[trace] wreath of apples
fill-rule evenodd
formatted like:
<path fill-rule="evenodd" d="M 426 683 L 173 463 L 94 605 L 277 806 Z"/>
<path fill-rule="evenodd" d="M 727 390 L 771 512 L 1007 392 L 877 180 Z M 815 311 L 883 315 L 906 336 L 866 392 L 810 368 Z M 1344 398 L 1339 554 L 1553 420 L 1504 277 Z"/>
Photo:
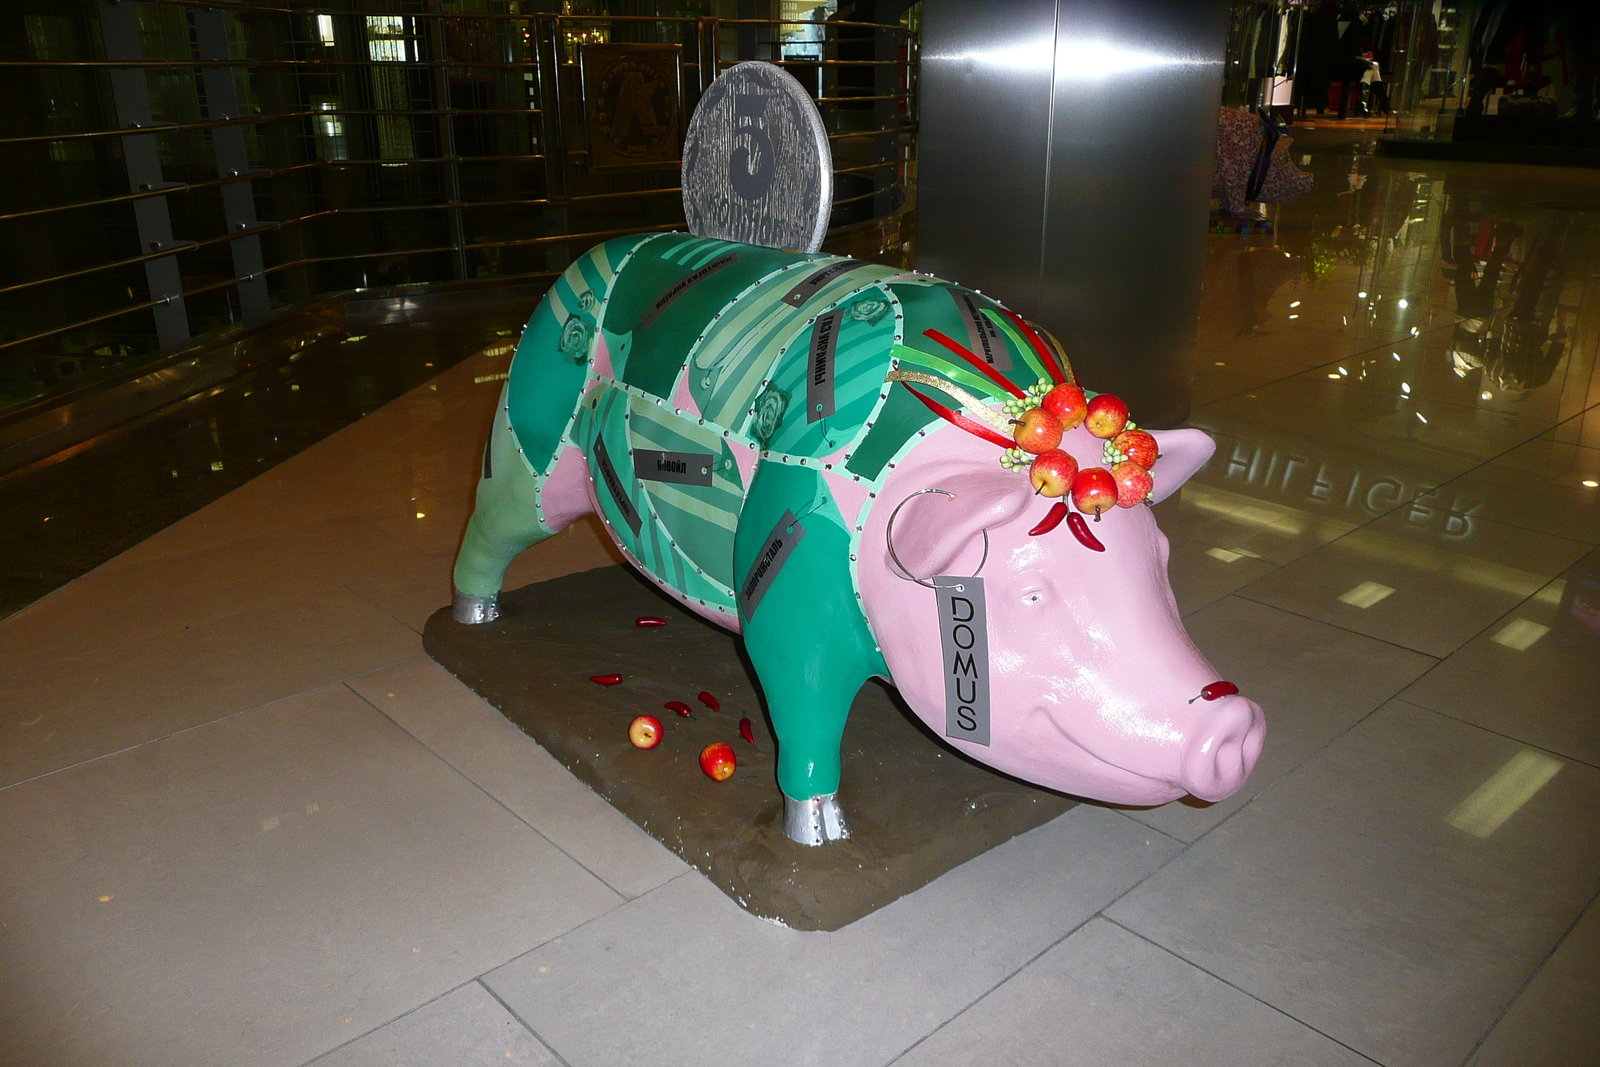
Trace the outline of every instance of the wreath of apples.
<path fill-rule="evenodd" d="M 1004 405 L 1005 414 L 1010 417 L 1016 446 L 1003 452 L 999 462 L 1010 471 L 1027 467 L 1032 485 L 1040 495 L 1057 499 L 1070 493 L 1073 504 L 1083 514 L 1092 514 L 1096 520 L 1113 506 L 1128 508 L 1153 501 L 1152 469 L 1160 454 L 1156 439 L 1130 420 L 1126 402 L 1106 392 L 1089 399 L 1080 385 L 1065 383 L 1032 386 L 1024 399 L 1012 399 Z M 1080 470 L 1075 458 L 1059 446 L 1066 432 L 1082 424 L 1094 437 L 1106 440 L 1101 459 L 1106 466 Z"/>
<path fill-rule="evenodd" d="M 1128 405 L 1114 394 L 1102 393 L 1089 397 L 1064 363 L 1028 322 L 1008 309 L 998 309 L 1027 340 L 1051 380 L 1021 389 L 962 345 L 933 328 L 923 333 L 1010 396 L 998 412 L 974 395 L 944 379 L 919 371 L 893 369 L 886 377 L 901 383 L 931 411 L 967 432 L 1001 446 L 1000 464 L 1009 471 L 1027 467 L 1031 482 L 1038 494 L 1055 499 L 1069 494 L 1077 510 L 1097 520 L 1114 505 L 1127 508 L 1153 503 L 1153 480 L 1150 472 L 1160 455 L 1157 440 L 1130 421 Z M 1106 443 L 1101 457 L 1105 466 L 1081 470 L 1073 455 L 1058 447 L 1066 432 L 1081 425 Z M 912 382 L 938 389 L 957 401 L 962 411 L 955 411 L 914 388 Z M 1054 528 L 1067 514 L 1062 502 L 1032 533 L 1039 534 Z M 1074 533 L 1088 545 L 1091 541 L 1080 517 L 1072 517 Z M 985 310 L 1001 326 L 1007 323 Z"/>

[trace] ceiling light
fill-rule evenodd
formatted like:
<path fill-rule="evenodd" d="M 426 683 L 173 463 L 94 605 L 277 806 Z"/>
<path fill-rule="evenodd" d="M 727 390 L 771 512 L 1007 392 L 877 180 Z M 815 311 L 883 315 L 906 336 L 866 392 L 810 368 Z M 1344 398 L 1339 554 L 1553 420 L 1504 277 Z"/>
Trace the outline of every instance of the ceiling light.
<path fill-rule="evenodd" d="M 1422 413 L 1418 412 L 1416 414 L 1417 419 L 1427 425 L 1428 421 Z"/>
<path fill-rule="evenodd" d="M 1299 315 L 1297 314 L 1291 314 L 1287 317 L 1291 320 L 1298 319 Z"/>
<path fill-rule="evenodd" d="M 1408 307 L 1408 302 L 1406 299 L 1402 298 L 1396 302 L 1399 308 L 1404 309 Z"/>
<path fill-rule="evenodd" d="M 1584 479 L 1581 484 L 1586 487 L 1591 488 L 1600 488 L 1600 482 L 1592 479 Z"/>
<path fill-rule="evenodd" d="M 1359 299 L 1365 299 L 1368 295 L 1366 291 L 1360 291 L 1356 294 Z"/>
<path fill-rule="evenodd" d="M 1408 383 L 1402 382 L 1401 387 L 1403 393 L 1409 395 L 1411 391 L 1411 388 Z"/>
<path fill-rule="evenodd" d="M 1397 352 L 1392 352 L 1392 358 L 1396 361 L 1400 361 L 1402 356 Z"/>
<path fill-rule="evenodd" d="M 1290 302 L 1289 307 L 1294 308 L 1300 306 L 1302 301 L 1298 300 Z"/>
<path fill-rule="evenodd" d="M 1347 376 L 1349 372 L 1346 367 L 1340 366 L 1338 369 L 1338 373 L 1341 375 Z"/>
<path fill-rule="evenodd" d="M 1487 400 L 1492 399 L 1492 395 L 1489 391 L 1485 391 L 1480 394 L 1482 400 Z"/>

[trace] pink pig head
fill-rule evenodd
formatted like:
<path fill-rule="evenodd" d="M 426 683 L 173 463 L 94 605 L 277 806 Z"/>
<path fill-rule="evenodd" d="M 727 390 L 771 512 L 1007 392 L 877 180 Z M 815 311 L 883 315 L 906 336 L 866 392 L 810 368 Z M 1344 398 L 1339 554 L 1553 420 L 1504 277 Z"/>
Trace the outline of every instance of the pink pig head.
<path fill-rule="evenodd" d="M 1265 734 L 1263 711 L 1243 694 L 1204 700 L 1201 690 L 1222 678 L 1188 639 L 1167 578 L 1168 544 L 1148 507 L 1114 508 L 1088 526 L 1105 551 L 1084 546 L 1065 523 L 1047 534 L 1029 535 L 1053 502 L 1034 493 L 1026 474 L 1001 468 L 996 447 L 950 426 L 933 432 L 898 465 L 881 491 L 862 532 L 858 580 L 868 618 L 899 690 L 918 717 L 941 736 L 946 734 L 945 662 L 935 590 L 911 580 L 975 573 L 989 541 L 983 578 L 989 666 L 990 742 L 987 747 L 952 737 L 949 743 L 989 766 L 1044 787 L 1113 803 L 1153 806 L 1189 794 L 1208 801 L 1222 800 L 1243 786 L 1260 754 Z M 1206 462 L 1215 446 L 1201 430 L 1155 432 L 1162 454 L 1152 470 L 1155 500 L 1165 499 Z M 1102 465 L 1102 442 L 1079 426 L 1061 442 L 1083 468 Z M 893 528 L 896 555 L 910 577 L 890 557 L 886 535 L 892 512 L 904 502 Z"/>

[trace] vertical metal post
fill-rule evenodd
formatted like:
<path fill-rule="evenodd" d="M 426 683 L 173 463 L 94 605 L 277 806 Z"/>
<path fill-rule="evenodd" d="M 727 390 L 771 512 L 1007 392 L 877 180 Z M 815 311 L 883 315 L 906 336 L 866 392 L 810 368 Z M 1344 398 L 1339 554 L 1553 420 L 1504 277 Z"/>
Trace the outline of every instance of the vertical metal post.
<path fill-rule="evenodd" d="M 438 118 L 441 153 L 449 159 L 444 165 L 445 195 L 451 204 L 459 205 L 461 201 L 460 173 L 455 133 L 455 119 L 447 67 L 434 65 L 433 72 L 435 107 L 444 111 Z M 456 206 L 446 210 L 451 243 L 454 249 L 453 262 L 454 275 L 458 280 L 468 277 L 463 214 L 462 208 Z M 438 64 L 447 59 L 442 18 L 428 18 L 431 59 Z M 440 7 L 438 0 L 429 0 L 428 11 L 437 13 Z"/>
<path fill-rule="evenodd" d="M 150 299 L 160 302 L 152 310 L 161 351 L 170 352 L 183 347 L 191 337 L 184 301 L 179 267 L 174 254 L 148 260 L 145 266 Z M 133 2 L 103 2 L 98 6 L 102 40 L 108 60 L 138 61 L 141 57 L 140 30 Z M 150 126 L 151 112 L 144 69 L 110 68 L 108 72 L 119 126 L 128 130 Z M 164 181 L 158 145 L 154 133 L 123 136 L 122 147 L 130 187 L 136 191 L 150 191 L 179 186 Z M 174 245 L 168 202 L 164 196 L 133 201 L 141 252 L 159 252 Z"/>
<path fill-rule="evenodd" d="M 271 313 L 260 238 L 252 234 L 230 241 L 233 268 L 243 319 L 247 324 L 262 321 Z M 201 69 L 208 118 L 216 121 L 242 117 L 233 67 L 209 67 Z M 219 178 L 235 178 L 250 171 L 244 128 L 236 126 L 212 129 L 211 140 Z M 231 58 L 228 37 L 227 13 L 218 9 L 201 9 L 194 14 L 200 60 L 222 62 Z M 231 233 L 250 231 L 258 225 L 252 181 L 237 181 L 220 187 L 227 230 Z"/>
<path fill-rule="evenodd" d="M 924 4 L 923 107 L 919 171 L 919 266 L 1000 296 L 1059 335 L 1085 383 L 1124 397 L 1142 425 L 1167 426 L 1185 419 L 1189 410 L 1228 9 L 1222 0 L 998 0 L 980 5 L 930 0 Z"/>
<path fill-rule="evenodd" d="M 563 103 L 560 88 L 563 53 L 559 17 L 552 15 L 539 16 L 534 23 L 533 49 L 536 61 L 536 84 L 539 88 L 541 151 L 543 157 L 547 206 L 542 212 L 544 236 L 569 233 L 568 189 L 566 179 L 567 155 Z M 544 245 L 546 270 L 563 270 L 571 263 L 570 246 L 564 242 L 550 242 Z"/>

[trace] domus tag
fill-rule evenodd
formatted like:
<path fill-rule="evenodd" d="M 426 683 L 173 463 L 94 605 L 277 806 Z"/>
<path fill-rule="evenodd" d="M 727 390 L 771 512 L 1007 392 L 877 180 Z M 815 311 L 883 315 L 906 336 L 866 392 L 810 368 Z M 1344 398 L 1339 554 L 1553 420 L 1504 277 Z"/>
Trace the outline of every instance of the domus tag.
<path fill-rule="evenodd" d="M 941 637 L 946 698 L 946 736 L 985 746 L 990 745 L 990 678 L 984 585 L 982 577 L 941 575 L 934 578 Z"/>

